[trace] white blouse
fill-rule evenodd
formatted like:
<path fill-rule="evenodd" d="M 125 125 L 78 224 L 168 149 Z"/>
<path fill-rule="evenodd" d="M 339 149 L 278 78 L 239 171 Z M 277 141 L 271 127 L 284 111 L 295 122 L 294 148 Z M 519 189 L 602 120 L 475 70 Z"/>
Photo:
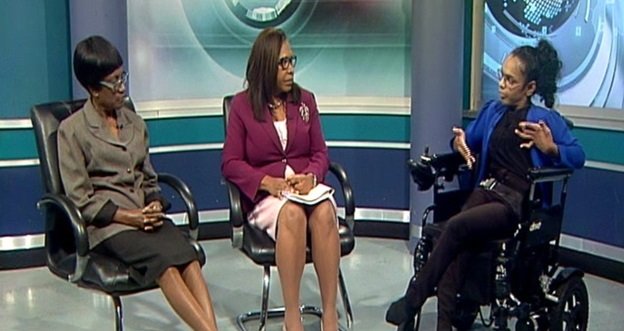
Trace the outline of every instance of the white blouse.
<path fill-rule="evenodd" d="M 285 119 L 281 121 L 275 121 L 273 122 L 276 130 L 283 150 L 285 150 L 287 144 L 288 136 L 288 132 L 287 128 L 286 119 Z"/>
<path fill-rule="evenodd" d="M 281 121 L 274 121 L 274 126 L 276 130 L 283 150 L 285 150 L 287 144 L 288 138 L 288 133 L 286 119 L 285 119 Z M 289 166 L 291 165 L 287 165 L 285 171 L 284 177 L 286 178 L 294 174 L 294 170 Z"/>

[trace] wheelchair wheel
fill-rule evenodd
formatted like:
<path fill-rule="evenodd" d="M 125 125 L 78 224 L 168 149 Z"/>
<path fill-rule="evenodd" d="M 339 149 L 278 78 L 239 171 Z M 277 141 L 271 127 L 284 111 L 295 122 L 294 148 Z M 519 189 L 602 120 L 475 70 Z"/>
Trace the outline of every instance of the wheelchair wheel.
<path fill-rule="evenodd" d="M 549 316 L 550 331 L 570 331 L 574 330 L 583 331 L 587 331 L 589 309 L 588 294 L 586 286 L 581 277 L 575 276 L 570 279 L 559 286 L 556 291 L 556 295 L 559 299 L 559 302 L 551 308 Z"/>

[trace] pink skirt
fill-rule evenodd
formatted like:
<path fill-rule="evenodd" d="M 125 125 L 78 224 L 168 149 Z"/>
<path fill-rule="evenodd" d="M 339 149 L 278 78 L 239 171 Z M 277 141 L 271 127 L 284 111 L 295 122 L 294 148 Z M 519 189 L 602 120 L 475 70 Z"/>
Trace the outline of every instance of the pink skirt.
<path fill-rule="evenodd" d="M 284 204 L 290 200 L 283 197 L 275 197 L 271 195 L 260 201 L 248 215 L 248 220 L 251 225 L 264 231 L 275 241 L 276 237 L 276 233 L 277 221 L 279 213 Z M 334 211 L 337 211 L 337 205 L 332 195 L 329 199 L 334 207 Z M 337 225 L 338 222 L 336 217 Z"/>

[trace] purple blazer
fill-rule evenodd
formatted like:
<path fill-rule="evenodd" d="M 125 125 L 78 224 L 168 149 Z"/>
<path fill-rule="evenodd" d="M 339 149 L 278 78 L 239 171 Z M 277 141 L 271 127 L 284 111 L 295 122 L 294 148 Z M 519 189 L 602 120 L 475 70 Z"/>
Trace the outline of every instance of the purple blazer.
<path fill-rule="evenodd" d="M 254 118 L 252 108 L 246 91 L 238 93 L 232 100 L 222 155 L 221 171 L 225 178 L 236 185 L 247 199 L 244 209 L 249 210 L 250 206 L 249 202 L 256 203 L 268 196 L 268 192 L 259 191 L 261 180 L 266 175 L 283 178 L 287 163 L 298 174 L 312 173 L 316 175 L 318 182 L 322 182 L 328 170 L 329 164 L 327 148 L 323 135 L 316 103 L 312 94 L 302 89 L 299 103 L 293 101 L 290 95 L 286 103 L 288 138 L 286 149 L 282 149 L 277 132 L 272 121 L 268 105 L 265 108 L 266 114 L 264 122 L 259 122 Z"/>

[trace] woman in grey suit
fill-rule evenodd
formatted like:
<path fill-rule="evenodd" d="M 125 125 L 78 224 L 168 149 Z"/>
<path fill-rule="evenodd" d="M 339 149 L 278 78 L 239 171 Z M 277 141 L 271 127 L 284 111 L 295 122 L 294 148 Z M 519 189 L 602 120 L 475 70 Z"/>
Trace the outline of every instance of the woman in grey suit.
<path fill-rule="evenodd" d="M 123 61 L 117 49 L 102 37 L 92 36 L 78 43 L 75 50 L 73 64 L 76 77 L 90 95 L 83 108 L 59 124 L 58 141 L 60 172 L 66 194 L 78 207 L 87 223 L 91 248 L 96 252 L 117 257 L 130 266 L 132 279 L 141 284 L 157 283 L 174 310 L 195 330 L 217 330 L 209 292 L 202 276 L 197 254 L 188 241 L 169 219 L 165 218 L 164 210 L 169 206 L 158 188 L 156 174 L 149 161 L 147 132 L 145 123 L 137 114 L 123 106 L 125 97 L 127 76 L 123 69 Z"/>

